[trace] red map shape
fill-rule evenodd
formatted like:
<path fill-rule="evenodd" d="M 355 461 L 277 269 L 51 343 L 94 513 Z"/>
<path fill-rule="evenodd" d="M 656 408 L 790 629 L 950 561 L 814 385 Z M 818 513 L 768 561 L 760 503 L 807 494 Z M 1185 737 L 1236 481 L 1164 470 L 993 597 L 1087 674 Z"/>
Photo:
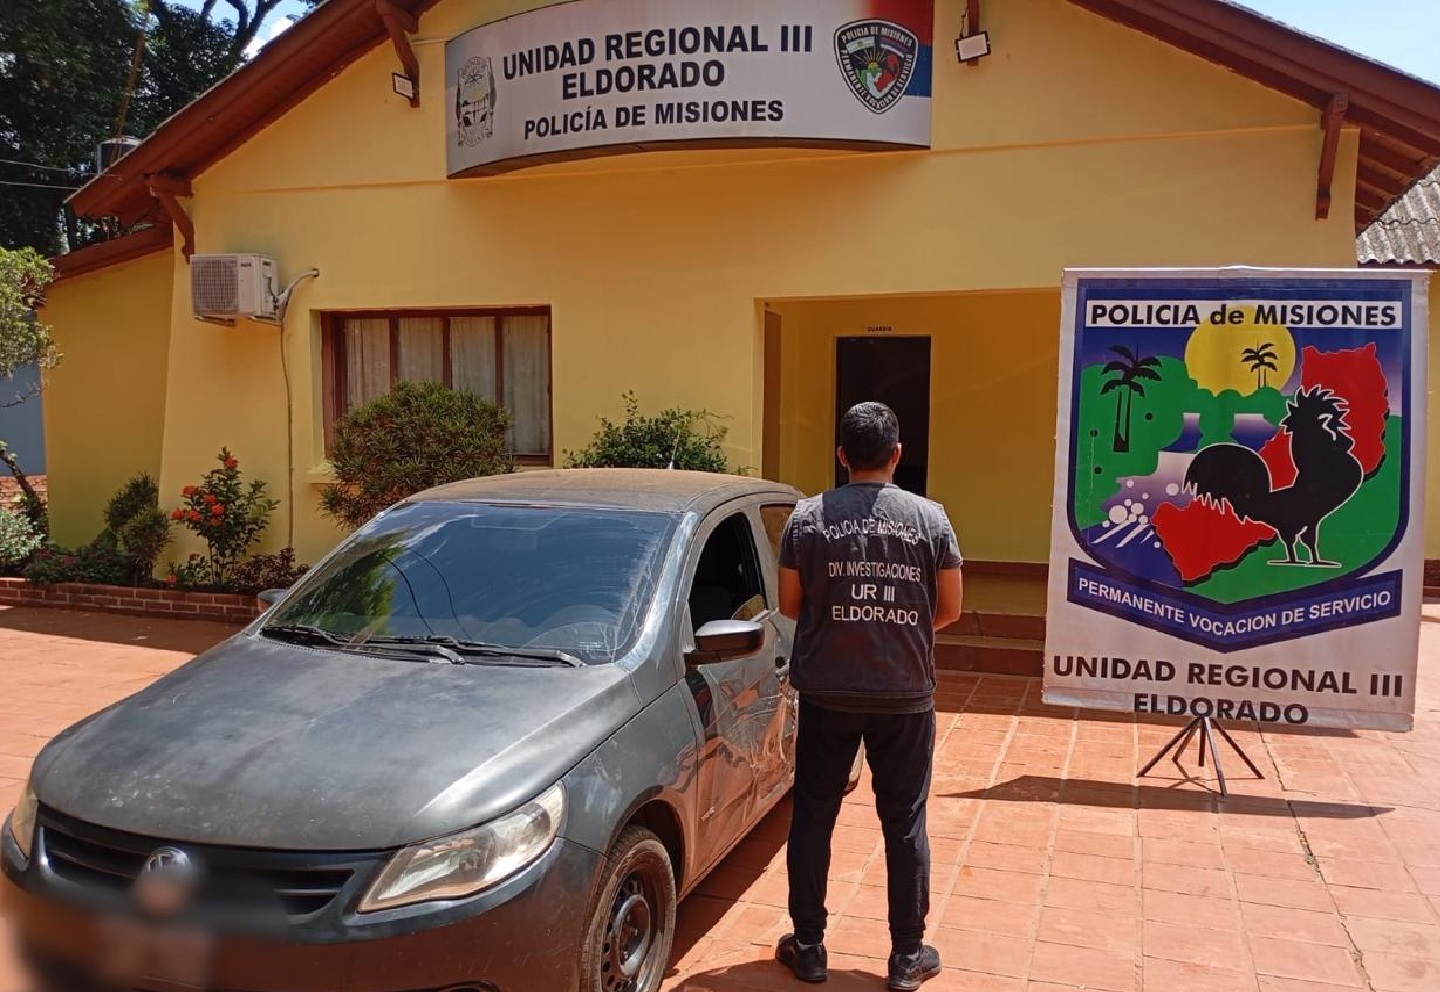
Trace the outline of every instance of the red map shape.
<path fill-rule="evenodd" d="M 1240 520 L 1226 503 L 1223 508 L 1203 503 L 1197 500 L 1182 508 L 1170 503 L 1161 504 L 1154 514 L 1153 525 L 1173 563 L 1185 582 L 1190 583 L 1207 576 L 1220 566 L 1234 563 L 1255 547 L 1275 537 L 1277 532 L 1263 523 Z"/>
<path fill-rule="evenodd" d="M 1156 509 L 1152 524 L 1182 579 L 1188 584 L 1207 577 L 1218 568 L 1236 563 L 1256 546 L 1277 536 L 1275 530 L 1262 523 L 1240 520 L 1228 504 L 1213 506 L 1195 500 L 1183 508 L 1167 502 Z M 1388 386 L 1373 343 L 1360 348 L 1324 353 L 1308 346 L 1302 350 L 1301 379 L 1303 387 L 1324 386 L 1343 398 L 1349 405 L 1346 420 L 1356 456 L 1368 476 L 1383 461 L 1385 424 L 1389 412 Z M 1297 474 L 1290 452 L 1290 436 L 1281 430 L 1259 450 L 1270 471 L 1273 490 L 1292 486 Z"/>
<path fill-rule="evenodd" d="M 1385 424 L 1389 406 L 1388 386 L 1372 343 L 1360 348 L 1321 354 L 1309 345 L 1302 350 L 1302 384 L 1306 389 L 1321 385 L 1344 398 L 1349 406 L 1345 421 L 1355 445 L 1353 451 L 1368 477 L 1383 461 Z M 1286 488 L 1294 483 L 1297 473 L 1291 456 L 1289 435 L 1281 431 L 1261 448 L 1260 454 L 1270 470 L 1273 489 Z"/>

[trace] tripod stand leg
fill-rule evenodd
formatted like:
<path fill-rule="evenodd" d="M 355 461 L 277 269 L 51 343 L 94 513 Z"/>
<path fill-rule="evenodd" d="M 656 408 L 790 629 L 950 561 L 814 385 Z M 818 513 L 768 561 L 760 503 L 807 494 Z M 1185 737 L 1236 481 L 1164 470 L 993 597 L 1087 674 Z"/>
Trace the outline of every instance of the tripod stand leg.
<path fill-rule="evenodd" d="M 1222 725 L 1216 723 L 1214 727 L 1221 735 L 1229 745 L 1242 759 L 1256 777 L 1263 780 L 1264 776 L 1248 755 L 1225 729 Z"/>
<path fill-rule="evenodd" d="M 1188 725 L 1184 735 L 1171 755 L 1171 761 L 1180 772 L 1184 775 L 1184 769 L 1182 763 L 1183 753 L 1198 731 L 1199 723 L 1198 718 Z"/>
<path fill-rule="evenodd" d="M 1138 777 L 1144 777 L 1168 754 L 1179 745 L 1181 751 L 1189 737 L 1194 731 L 1197 721 L 1191 721 L 1174 736 L 1140 771 Z"/>
<path fill-rule="evenodd" d="M 1202 739 L 1202 756 L 1204 744 L 1208 744 L 1211 754 L 1215 771 L 1217 776 L 1220 793 L 1222 797 L 1228 797 L 1228 788 L 1220 760 L 1219 750 L 1212 730 L 1214 726 L 1211 718 L 1203 718 L 1201 735 Z"/>
<path fill-rule="evenodd" d="M 1211 744 L 1210 723 L 1210 718 L 1200 718 L 1200 725 L 1198 739 L 1198 767 L 1203 769 L 1206 765 L 1207 749 Z"/>

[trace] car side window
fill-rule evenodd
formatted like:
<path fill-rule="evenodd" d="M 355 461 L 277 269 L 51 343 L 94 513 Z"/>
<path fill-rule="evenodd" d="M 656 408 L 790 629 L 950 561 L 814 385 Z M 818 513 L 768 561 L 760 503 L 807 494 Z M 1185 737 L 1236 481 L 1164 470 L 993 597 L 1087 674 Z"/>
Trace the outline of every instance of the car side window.
<path fill-rule="evenodd" d="M 762 506 L 760 511 L 762 523 L 773 552 L 778 560 L 780 553 L 780 544 L 787 524 L 794 511 L 794 504 L 774 504 Z"/>
<path fill-rule="evenodd" d="M 710 621 L 732 619 L 753 619 L 768 608 L 758 556 L 750 525 L 744 513 L 736 513 L 723 521 L 708 537 L 700 556 L 688 598 L 693 626 L 696 631 Z"/>

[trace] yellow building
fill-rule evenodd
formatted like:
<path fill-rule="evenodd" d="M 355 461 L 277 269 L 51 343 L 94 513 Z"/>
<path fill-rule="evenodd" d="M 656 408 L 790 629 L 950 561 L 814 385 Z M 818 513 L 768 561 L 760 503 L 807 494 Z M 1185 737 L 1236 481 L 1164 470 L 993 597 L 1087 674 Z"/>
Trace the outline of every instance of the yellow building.
<path fill-rule="evenodd" d="M 403 377 L 435 378 L 499 396 L 517 417 L 516 446 L 527 462 L 560 464 L 633 389 L 647 408 L 705 408 L 726 418 L 731 463 L 816 491 L 833 484 L 836 406 L 863 396 L 893 401 L 909 441 L 905 480 L 948 506 L 971 562 L 1043 563 L 1048 550 L 1062 269 L 1079 266 L 1355 266 L 1355 235 L 1429 169 L 1440 152 L 1440 91 L 1217 0 L 771 0 L 761 23 L 729 32 L 730 3 L 698 0 L 658 5 L 700 27 L 692 53 L 682 30 L 629 40 L 615 18 L 646 0 L 580 0 L 548 13 L 531 0 L 330 0 L 74 197 L 78 213 L 152 224 L 140 233 L 62 258 L 46 311 L 65 356 L 44 403 L 55 538 L 74 544 L 94 536 L 105 497 L 131 473 L 149 470 L 170 495 L 205 472 L 226 445 L 284 501 L 265 546 L 293 545 L 312 561 L 339 537 L 317 506 L 332 418 Z M 292 295 L 282 327 L 242 319 L 228 326 L 193 318 L 191 254 L 255 253 L 276 259 L 282 285 L 315 268 Z M 869 38 L 865 65 L 829 25 L 838 7 L 857 20 L 906 19 L 915 29 Z M 625 81 L 652 120 L 599 134 L 592 117 Z M 990 53 L 961 63 L 953 45 L 984 28 Z M 524 51 L 485 55 L 500 35 L 550 40 Z M 1440 558 L 1440 529 L 1431 506 L 1428 553 Z M 1431 434 L 1430 472 L 1440 471 L 1440 432 Z"/>

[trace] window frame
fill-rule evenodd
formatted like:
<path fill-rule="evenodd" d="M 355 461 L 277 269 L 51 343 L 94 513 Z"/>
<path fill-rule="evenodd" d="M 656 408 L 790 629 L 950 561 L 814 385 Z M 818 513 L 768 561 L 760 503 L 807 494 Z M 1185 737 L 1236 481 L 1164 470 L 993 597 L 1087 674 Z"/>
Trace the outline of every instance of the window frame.
<path fill-rule="evenodd" d="M 442 348 L 443 384 L 450 389 L 453 375 L 450 330 L 450 320 L 454 318 L 491 318 L 496 320 L 495 347 L 495 387 L 497 400 L 503 407 L 505 382 L 504 369 L 503 320 L 514 317 L 546 317 L 546 403 L 549 411 L 548 422 L 547 451 L 544 455 L 515 453 L 516 463 L 524 466 L 553 467 L 555 455 L 555 432 L 553 386 L 554 353 L 553 340 L 553 310 L 548 305 L 498 308 L 438 308 L 323 311 L 321 316 L 323 429 L 326 455 L 332 450 L 336 421 L 345 414 L 344 403 L 348 392 L 344 324 L 348 320 L 385 320 L 389 321 L 390 386 L 398 382 L 400 321 L 406 319 L 442 319 Z"/>
<path fill-rule="evenodd" d="M 744 545 L 739 549 L 742 559 L 739 563 L 747 583 L 755 589 L 755 593 L 763 602 L 762 616 L 774 613 L 777 593 L 770 588 L 761 554 L 760 545 L 748 510 L 743 507 L 718 510 L 709 525 L 696 540 L 692 557 L 687 566 L 683 587 L 685 615 L 688 622 L 683 632 L 687 638 L 685 651 L 694 647 L 693 636 L 696 630 L 691 602 L 701 562 L 712 541 L 726 528 L 734 527 Z"/>
<path fill-rule="evenodd" d="M 794 514 L 797 504 L 793 502 L 788 503 L 766 502 L 759 506 L 759 515 L 762 529 L 771 548 L 777 565 L 780 559 L 785 528 Z M 771 517 L 778 515 L 773 512 L 783 510 L 785 515 L 777 530 L 771 531 Z"/>

